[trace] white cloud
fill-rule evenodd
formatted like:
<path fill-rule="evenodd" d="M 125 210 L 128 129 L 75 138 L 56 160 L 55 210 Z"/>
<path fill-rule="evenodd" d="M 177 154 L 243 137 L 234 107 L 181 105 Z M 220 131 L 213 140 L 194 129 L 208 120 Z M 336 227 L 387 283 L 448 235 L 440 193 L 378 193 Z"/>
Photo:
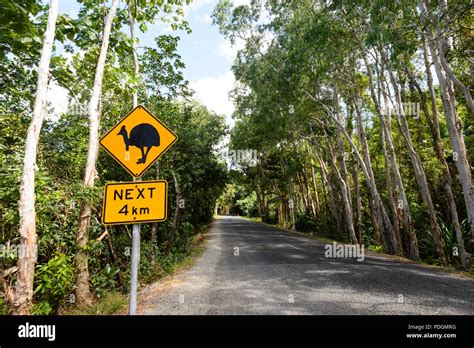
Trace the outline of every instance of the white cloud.
<path fill-rule="evenodd" d="M 250 2 L 250 0 L 234 0 L 233 2 L 234 6 L 249 5 L 250 5 L 251 0 Z"/>
<path fill-rule="evenodd" d="M 231 116 L 234 110 L 234 106 L 229 97 L 229 92 L 233 89 L 235 80 L 233 73 L 229 71 L 224 74 L 216 77 L 209 77 L 190 83 L 190 87 L 196 92 L 195 97 L 211 110 L 219 114 L 224 114 L 226 117 L 227 124 L 234 125 Z"/>
<path fill-rule="evenodd" d="M 204 15 L 201 12 L 202 8 L 208 6 L 206 5 L 212 4 L 213 9 L 217 4 L 218 0 L 194 0 L 188 5 L 184 7 L 184 18 L 189 19 L 189 14 L 195 14 L 199 20 L 206 20 L 205 23 L 209 24 L 212 22 L 208 21 L 212 18 L 208 15 L 210 14 Z M 250 5 L 251 0 L 233 0 L 234 7 L 242 5 Z M 206 16 L 209 18 L 204 17 Z"/>
<path fill-rule="evenodd" d="M 191 10 L 196 10 L 203 7 L 204 6 L 213 2 L 218 2 L 215 0 L 193 0 L 188 7 Z"/>
<path fill-rule="evenodd" d="M 212 19 L 210 15 L 206 13 L 201 14 L 197 15 L 198 20 L 205 24 L 210 25 L 212 24 Z"/>
<path fill-rule="evenodd" d="M 244 48 L 245 46 L 245 41 L 241 40 L 242 39 L 237 39 L 235 44 L 233 45 L 228 41 L 222 38 L 221 38 L 215 52 L 218 56 L 224 57 L 228 62 L 233 62 L 239 50 Z"/>
<path fill-rule="evenodd" d="M 189 19 L 188 16 L 190 13 L 195 12 L 196 12 L 201 8 L 215 1 L 216 0 L 194 0 L 188 5 L 183 7 L 184 11 L 184 15 L 185 19 Z"/>

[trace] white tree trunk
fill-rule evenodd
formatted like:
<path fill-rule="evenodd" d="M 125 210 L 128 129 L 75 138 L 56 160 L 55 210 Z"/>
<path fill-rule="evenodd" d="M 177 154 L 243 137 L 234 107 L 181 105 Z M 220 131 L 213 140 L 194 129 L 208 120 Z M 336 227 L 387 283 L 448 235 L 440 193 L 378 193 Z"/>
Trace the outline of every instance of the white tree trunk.
<path fill-rule="evenodd" d="M 328 171 L 326 165 L 322 156 L 322 152 L 318 144 L 319 143 L 315 143 L 316 151 L 315 155 L 320 165 L 321 177 L 323 182 L 326 186 L 329 194 L 330 204 L 330 209 L 337 224 L 338 233 L 341 234 L 344 232 L 344 228 L 342 220 L 340 215 L 336 206 L 336 194 L 329 176 Z M 324 198 L 326 195 L 324 193 Z"/>
<path fill-rule="evenodd" d="M 431 64 L 429 63 L 427 49 L 425 43 L 423 46 L 423 55 L 427 79 L 427 84 L 430 98 L 432 117 L 431 119 L 428 109 L 426 98 L 425 98 L 421 88 L 412 73 L 409 75 L 412 82 L 419 94 L 421 99 L 421 105 L 432 134 L 434 150 L 443 169 L 444 181 L 444 187 L 449 208 L 458 243 L 459 257 L 465 270 L 469 270 L 470 265 L 469 259 L 469 255 L 466 253 L 462 231 L 459 221 L 456 205 L 452 188 L 452 177 L 444 153 L 444 145 L 441 138 L 440 132 L 439 119 L 436 96 L 433 84 L 433 81 L 430 69 Z"/>
<path fill-rule="evenodd" d="M 330 143 L 330 141 L 326 134 L 326 140 L 329 152 L 329 156 L 336 175 L 336 179 L 338 180 L 341 192 L 343 206 L 345 215 L 346 225 L 352 244 L 358 244 L 358 240 L 354 229 L 352 205 L 351 205 L 349 193 L 349 183 L 347 179 L 348 178 L 344 178 L 339 169 L 336 162 L 334 152 Z"/>
<path fill-rule="evenodd" d="M 471 116 L 474 116 L 474 103 L 468 87 L 463 84 L 457 77 L 446 60 L 445 56 L 445 52 L 448 47 L 448 44 L 446 38 L 443 34 L 442 29 L 439 24 L 439 20 L 435 22 L 433 17 L 430 12 L 429 14 L 434 23 L 436 27 L 437 38 L 438 44 L 438 52 L 440 61 L 446 73 L 446 77 L 448 77 L 451 81 L 463 94 L 465 98 L 467 106 L 471 113 Z M 442 17 L 446 15 L 447 10 L 447 0 L 440 0 L 438 1 L 441 12 L 440 15 Z"/>
<path fill-rule="evenodd" d="M 425 171 L 421 161 L 412 144 L 410 132 L 404 111 L 400 91 L 397 85 L 394 74 L 388 66 L 388 62 L 383 58 L 385 62 L 391 83 L 395 94 L 396 102 L 398 109 L 396 113 L 402 136 L 404 138 L 417 183 L 422 200 L 426 205 L 430 223 L 436 255 L 440 257 L 443 262 L 445 262 L 444 248 L 441 236 L 441 230 L 436 217 L 436 212 L 432 201 L 431 194 L 427 180 Z"/>
<path fill-rule="evenodd" d="M 56 27 L 56 20 L 58 16 L 58 0 L 50 0 L 48 20 L 44 37 L 43 47 L 40 60 L 38 67 L 38 79 L 36 92 L 36 96 L 33 113 L 26 137 L 25 148 L 25 155 L 23 159 L 23 172 L 21 177 L 19 209 L 20 217 L 20 248 L 21 252 L 18 258 L 18 273 L 15 293 L 14 314 L 29 314 L 30 309 L 33 296 L 33 283 L 34 279 L 37 247 L 36 242 L 35 180 L 36 157 L 38 149 L 38 143 L 45 112 L 46 102 L 46 95 L 48 90 L 49 68 L 53 46 Z"/>
<path fill-rule="evenodd" d="M 409 248 L 407 253 L 410 258 L 419 258 L 418 243 L 416 235 L 414 230 L 412 218 L 406 194 L 402 177 L 398 166 L 394 144 L 390 125 L 391 119 L 391 115 L 383 115 L 379 99 L 377 99 L 375 92 L 375 82 L 367 59 L 364 57 L 370 84 L 369 86 L 372 99 L 375 105 L 375 108 L 379 118 L 384 144 L 385 142 L 384 152 L 387 156 L 386 161 L 388 161 L 393 177 L 394 191 L 390 186 L 388 191 L 393 191 L 393 199 L 398 199 L 398 204 L 394 207 L 391 201 L 391 210 L 395 209 L 394 216 L 398 221 L 394 223 L 395 232 L 398 242 L 402 241 L 398 234 L 396 225 L 400 226 L 399 220 L 402 220 L 404 231 L 408 236 L 408 240 Z M 383 71 L 383 67 L 378 70 L 376 64 L 375 69 L 378 79 L 377 87 L 379 96 L 382 92 L 385 105 L 389 105 L 387 92 L 384 89 L 384 82 L 382 81 Z M 400 244 L 400 249 L 403 250 L 402 244 Z"/>
<path fill-rule="evenodd" d="M 377 189 L 373 174 L 369 172 L 368 167 L 354 142 L 349 135 L 344 127 L 334 115 L 332 111 L 325 105 L 320 103 L 328 112 L 327 113 L 328 117 L 333 121 L 350 144 L 354 154 L 360 165 L 366 180 L 374 205 L 375 211 L 371 214 L 376 214 L 378 225 L 382 227 L 390 240 L 393 254 L 399 254 L 399 246 L 396 240 L 392 224 L 389 218 Z M 365 135 L 361 135 L 361 139 L 363 139 L 363 147 L 366 147 L 365 154 L 368 159 L 368 163 L 370 166 L 370 154 L 368 151 Z M 307 91 L 304 91 L 307 96 L 315 102 L 319 103 L 319 99 L 317 99 Z"/>
<path fill-rule="evenodd" d="M 435 45 L 432 31 L 427 27 L 426 32 L 428 46 L 438 79 L 446 122 L 453 150 L 453 156 L 456 156 L 455 161 L 463 191 L 467 214 L 470 224 L 471 242 L 474 242 L 474 188 L 472 182 L 471 170 L 467 155 L 462 128 L 456 112 L 456 104 L 453 87 L 451 82 L 446 76 L 442 68 L 438 52 Z M 420 12 L 425 17 L 428 11 L 425 3 L 421 0 L 419 3 Z"/>
<path fill-rule="evenodd" d="M 110 8 L 104 25 L 101 48 L 97 64 L 93 88 L 88 110 L 89 118 L 89 140 L 87 158 L 83 187 L 88 188 L 93 186 L 96 178 L 96 165 L 99 142 L 99 102 L 101 93 L 103 78 L 111 28 L 120 0 L 114 0 Z M 77 271 L 76 286 L 76 299 L 79 306 L 89 305 L 91 302 L 89 283 L 88 260 L 87 261 L 88 253 L 83 249 L 87 245 L 89 238 L 88 231 L 92 210 L 89 202 L 85 202 L 81 209 L 76 237 L 78 248 L 76 256 L 76 267 Z"/>
<path fill-rule="evenodd" d="M 25 146 L 25 150 L 20 188 L 19 210 L 20 220 L 19 233 L 20 231 L 20 248 L 21 252 L 18 259 L 18 271 L 15 294 L 14 314 L 29 314 L 32 301 L 33 293 L 34 269 L 36 261 L 37 244 L 36 225 L 35 198 L 35 172 L 38 143 L 44 117 L 49 76 L 49 68 L 51 56 L 55 35 L 55 30 L 58 13 L 58 0 L 51 0 L 49 10 L 48 19 L 38 70 L 37 90 L 32 118 L 28 130 Z"/>

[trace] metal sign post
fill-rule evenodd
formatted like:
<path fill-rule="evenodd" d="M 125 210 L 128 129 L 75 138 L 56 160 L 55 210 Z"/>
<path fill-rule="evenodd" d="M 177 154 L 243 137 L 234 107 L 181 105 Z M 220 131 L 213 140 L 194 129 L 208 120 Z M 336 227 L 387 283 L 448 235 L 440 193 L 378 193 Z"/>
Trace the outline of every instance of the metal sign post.
<path fill-rule="evenodd" d="M 132 235 L 131 268 L 130 290 L 129 311 L 129 315 L 136 315 L 137 305 L 138 279 L 138 271 L 140 260 L 140 224 L 132 224 Z M 139 178 L 134 178 L 134 181 L 141 181 L 141 177 Z"/>

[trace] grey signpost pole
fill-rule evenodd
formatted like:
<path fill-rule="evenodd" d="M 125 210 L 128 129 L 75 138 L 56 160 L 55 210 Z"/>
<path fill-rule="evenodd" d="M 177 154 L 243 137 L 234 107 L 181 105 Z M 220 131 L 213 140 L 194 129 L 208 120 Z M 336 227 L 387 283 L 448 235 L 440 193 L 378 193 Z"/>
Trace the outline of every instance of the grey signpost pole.
<path fill-rule="evenodd" d="M 138 278 L 140 258 L 140 224 L 132 224 L 132 234 L 131 273 L 130 288 L 129 311 L 129 315 L 137 315 L 137 302 L 138 282 Z M 138 93 L 135 91 L 133 101 L 133 108 L 135 109 L 138 105 Z M 134 47 L 135 72 L 138 76 L 138 66 L 136 54 L 136 47 Z M 141 181 L 141 177 L 132 179 L 135 181 Z M 132 35 L 134 37 L 133 28 L 133 23 L 131 27 Z"/>
<path fill-rule="evenodd" d="M 138 276 L 139 265 L 140 261 L 140 224 L 132 224 L 132 234 L 131 271 L 130 289 L 129 310 L 129 315 L 136 315 L 137 307 Z M 134 181 L 141 181 L 141 178 L 134 178 Z"/>

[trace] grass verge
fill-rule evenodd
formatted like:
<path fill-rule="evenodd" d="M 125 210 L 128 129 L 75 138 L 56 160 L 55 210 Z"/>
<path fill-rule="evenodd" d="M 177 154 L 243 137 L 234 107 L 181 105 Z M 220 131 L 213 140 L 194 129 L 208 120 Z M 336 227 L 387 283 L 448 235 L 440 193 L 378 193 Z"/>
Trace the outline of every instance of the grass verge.
<path fill-rule="evenodd" d="M 126 295 L 122 293 L 118 292 L 112 292 L 107 294 L 102 298 L 94 305 L 90 307 L 84 308 L 74 308 L 62 314 L 71 315 L 111 315 L 124 308 L 128 303 L 128 299 Z"/>
<path fill-rule="evenodd" d="M 73 308 L 65 309 L 59 314 L 70 315 L 125 315 L 128 311 L 128 294 L 124 294 L 119 292 L 113 291 L 97 301 L 93 306 L 84 308 Z M 206 235 L 210 225 L 208 225 L 199 233 L 193 237 L 192 247 L 188 255 L 176 262 L 167 274 L 157 277 L 155 281 L 171 276 L 192 266 L 203 253 L 205 251 Z"/>

